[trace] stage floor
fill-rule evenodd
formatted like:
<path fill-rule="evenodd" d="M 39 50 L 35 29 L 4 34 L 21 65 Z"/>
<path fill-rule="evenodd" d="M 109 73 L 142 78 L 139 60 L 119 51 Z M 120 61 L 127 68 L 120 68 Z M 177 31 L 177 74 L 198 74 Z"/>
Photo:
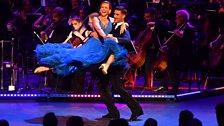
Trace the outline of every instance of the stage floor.
<path fill-rule="evenodd" d="M 60 124 L 59 126 L 63 125 L 69 116 L 73 115 L 77 115 L 85 118 L 85 123 L 89 124 L 93 124 L 95 126 L 106 126 L 109 120 L 95 120 L 103 115 L 107 113 L 105 106 L 101 103 L 83 103 L 61 102 L 36 102 L 28 101 L 24 102 L 20 101 L 21 102 L 11 101 L 13 102 L 6 101 L 8 102 L 0 102 L 0 119 L 7 119 L 11 126 L 41 126 L 42 119 L 43 115 L 48 112 L 54 112 L 58 116 Z M 181 102 L 163 103 L 141 103 L 145 114 L 139 118 L 139 120 L 133 122 L 129 122 L 130 126 L 143 126 L 145 120 L 150 117 L 155 118 L 158 122 L 159 126 L 178 126 L 178 116 L 180 111 L 185 110 L 189 110 L 193 112 L 195 117 L 201 120 L 204 126 L 213 126 L 217 125 L 215 111 L 215 105 L 221 102 L 224 102 L 224 95 L 220 95 L 216 96 L 194 100 Z M 131 113 L 130 112 L 126 105 L 121 103 L 117 103 L 116 105 L 120 111 L 122 118 L 128 119 Z"/>

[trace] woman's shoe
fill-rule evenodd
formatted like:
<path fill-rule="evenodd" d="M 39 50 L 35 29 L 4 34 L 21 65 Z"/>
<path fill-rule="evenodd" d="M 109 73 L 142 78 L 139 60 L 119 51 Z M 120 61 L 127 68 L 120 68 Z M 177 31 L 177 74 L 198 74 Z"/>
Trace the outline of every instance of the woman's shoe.
<path fill-rule="evenodd" d="M 49 67 L 39 66 L 41 67 L 37 67 L 34 71 L 34 73 L 40 73 L 45 71 L 49 71 L 51 69 Z"/>
<path fill-rule="evenodd" d="M 98 68 L 102 68 L 103 75 L 104 73 L 106 76 L 107 72 L 108 66 L 107 68 L 106 64 L 100 64 L 102 65 Z"/>

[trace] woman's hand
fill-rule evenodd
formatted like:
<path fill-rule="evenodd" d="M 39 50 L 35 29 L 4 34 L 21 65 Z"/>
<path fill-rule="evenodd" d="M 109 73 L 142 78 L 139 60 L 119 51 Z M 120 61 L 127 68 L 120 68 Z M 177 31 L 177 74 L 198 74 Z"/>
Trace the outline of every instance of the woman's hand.
<path fill-rule="evenodd" d="M 91 33 L 91 36 L 95 38 L 96 39 L 98 39 L 97 31 L 96 33 L 95 31 Z"/>
<path fill-rule="evenodd" d="M 75 35 L 80 38 L 83 36 L 77 31 L 75 31 L 74 34 Z"/>
<path fill-rule="evenodd" d="M 110 39 L 116 40 L 116 39 L 112 34 L 108 34 L 107 37 L 108 38 L 112 38 Z"/>

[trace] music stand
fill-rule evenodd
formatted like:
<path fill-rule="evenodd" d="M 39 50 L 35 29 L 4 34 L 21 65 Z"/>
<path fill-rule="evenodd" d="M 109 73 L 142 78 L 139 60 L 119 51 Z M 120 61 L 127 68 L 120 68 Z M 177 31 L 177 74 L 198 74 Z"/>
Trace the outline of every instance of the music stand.
<path fill-rule="evenodd" d="M 27 56 L 28 54 L 27 50 L 26 52 L 25 50 L 25 57 L 24 55 L 25 59 L 25 68 L 24 65 L 22 65 L 23 69 L 24 71 L 25 69 L 26 77 L 26 83 L 24 87 L 25 88 L 19 88 L 17 92 L 18 93 L 27 91 L 31 91 L 31 88 L 29 82 L 29 76 L 28 78 L 29 74 L 28 65 L 29 64 L 28 59 L 31 58 Z"/>
<path fill-rule="evenodd" d="M 1 50 L 2 48 L 1 55 L 2 53 L 1 58 L 1 85 L 0 89 L 3 90 L 4 90 L 4 63 L 8 63 L 5 65 L 8 66 L 10 68 L 12 68 L 10 80 L 9 91 L 14 91 L 15 89 L 15 84 L 17 80 L 16 75 L 17 77 L 17 70 L 14 69 L 16 69 L 16 65 L 14 63 L 14 55 L 13 57 L 14 51 L 14 38 L 11 39 L 13 40 L 2 40 L 0 41 L 1 45 Z M 11 62 L 4 62 L 4 44 L 7 43 L 11 43 Z"/>

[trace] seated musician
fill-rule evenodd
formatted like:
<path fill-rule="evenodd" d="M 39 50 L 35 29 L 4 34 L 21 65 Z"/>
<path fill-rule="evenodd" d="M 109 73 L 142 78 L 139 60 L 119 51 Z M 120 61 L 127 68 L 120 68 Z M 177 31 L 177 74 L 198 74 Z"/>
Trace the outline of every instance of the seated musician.
<path fill-rule="evenodd" d="M 67 36 L 71 30 L 68 24 L 67 20 L 65 20 L 64 15 L 64 9 L 60 7 L 56 7 L 52 12 L 52 17 L 53 23 L 46 28 L 45 30 L 40 32 L 42 40 L 45 41 L 46 41 L 50 43 L 60 43 L 64 41 L 67 37 Z"/>
<path fill-rule="evenodd" d="M 129 81 L 126 84 L 127 87 L 134 87 L 134 84 L 136 80 L 137 70 L 137 68 L 141 67 L 143 64 L 144 74 L 144 88 L 147 89 L 151 89 L 153 84 L 153 66 L 156 59 L 157 53 L 158 53 L 160 40 L 162 41 L 165 37 L 166 29 L 166 22 L 160 21 L 162 20 L 157 19 L 157 11 L 155 8 L 151 7 L 145 10 L 144 15 L 144 21 L 142 22 L 141 31 L 135 41 L 135 45 L 138 53 L 137 55 L 131 55 L 129 59 L 131 66 L 131 68 L 126 75 L 126 79 Z"/>
<path fill-rule="evenodd" d="M 71 25 L 73 26 L 73 30 L 72 30 L 67 38 L 64 43 L 68 43 L 68 42 L 72 44 L 74 47 L 75 48 L 79 47 L 80 46 L 88 40 L 88 38 L 90 35 L 92 31 L 87 30 L 83 25 L 82 27 L 82 21 L 80 17 L 78 16 L 73 16 L 71 19 Z"/>
<path fill-rule="evenodd" d="M 33 26 L 35 30 L 35 31 L 39 31 L 39 32 L 46 29 L 52 22 L 52 15 L 51 13 L 54 8 L 54 4 L 50 2 L 48 2 L 45 7 L 45 15 L 44 13 L 42 14 L 41 15 L 34 23 Z"/>
<path fill-rule="evenodd" d="M 166 53 L 167 59 L 167 63 L 166 74 L 168 75 L 169 79 L 172 84 L 172 90 L 168 93 L 172 94 L 176 94 L 180 91 L 178 90 L 180 83 L 180 77 L 178 72 L 182 72 L 182 76 L 184 77 L 186 76 L 189 69 L 192 69 L 193 63 L 195 56 L 193 52 L 194 52 L 194 44 L 197 37 L 196 31 L 195 27 L 190 24 L 189 21 L 189 13 L 185 10 L 180 10 L 176 11 L 176 24 L 177 28 L 174 31 L 174 35 L 168 39 L 167 40 L 160 48 L 162 51 Z M 155 91 L 159 91 L 165 89 L 163 88 L 168 89 L 168 87 L 166 81 L 162 81 L 165 83 L 160 83 L 164 86 L 162 86 L 155 90 Z"/>

